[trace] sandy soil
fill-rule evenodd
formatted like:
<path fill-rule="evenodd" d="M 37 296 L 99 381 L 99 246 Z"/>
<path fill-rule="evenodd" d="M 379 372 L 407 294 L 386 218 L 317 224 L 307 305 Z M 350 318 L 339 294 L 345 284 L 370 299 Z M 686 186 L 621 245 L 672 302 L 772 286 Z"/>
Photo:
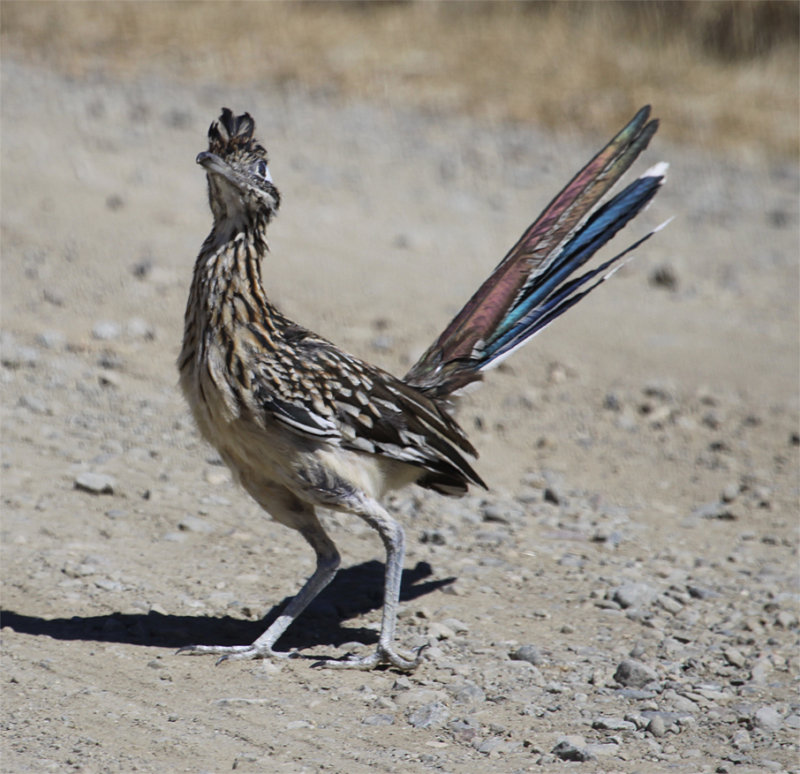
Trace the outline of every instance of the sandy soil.
<path fill-rule="evenodd" d="M 662 159 L 671 162 L 671 180 L 631 234 L 676 216 L 630 265 L 501 369 L 465 403 L 461 418 L 482 456 L 477 467 L 492 489 L 458 501 L 408 490 L 390 501 L 410 537 L 398 639 L 407 648 L 430 642 L 425 663 L 414 673 L 346 673 L 313 668 L 315 660 L 368 646 L 378 635 L 382 557 L 378 538 L 354 519 L 329 517 L 346 569 L 279 645 L 300 657 L 278 663 L 225 663 L 174 655 L 183 643 L 251 642 L 312 569 L 313 558 L 301 538 L 263 517 L 195 433 L 178 392 L 175 365 L 193 259 L 209 226 L 204 179 L 193 161 L 221 104 L 254 114 L 285 201 L 271 236 L 270 294 L 287 313 L 354 352 L 401 374 L 443 326 L 546 202 L 617 126 L 584 136 L 566 126 L 560 134 L 337 99 L 292 88 L 187 88 L 166 77 L 73 77 L 6 58 L 2 71 L 2 399 L 3 771 L 512 772 L 564 767 L 564 760 L 583 760 L 581 771 L 741 772 L 798 770 L 798 673 L 798 172 L 795 162 L 748 163 L 656 139 L 638 169 Z"/>

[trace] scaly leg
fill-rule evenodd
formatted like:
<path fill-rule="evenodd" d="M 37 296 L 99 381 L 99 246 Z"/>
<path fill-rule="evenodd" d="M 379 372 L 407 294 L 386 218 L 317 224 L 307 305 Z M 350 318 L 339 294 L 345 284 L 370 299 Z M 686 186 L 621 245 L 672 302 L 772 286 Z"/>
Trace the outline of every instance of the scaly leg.
<path fill-rule="evenodd" d="M 359 516 L 378 532 L 384 544 L 386 551 L 385 581 L 381 632 L 376 650 L 367 656 L 342 660 L 328 660 L 323 662 L 323 666 L 334 668 L 354 668 L 367 670 L 385 664 L 406 671 L 412 670 L 418 666 L 421 661 L 422 649 L 418 650 L 414 658 L 399 655 L 394 649 L 394 637 L 404 555 L 404 532 L 402 526 L 392 518 L 378 502 L 361 494 L 357 494 L 347 504 L 347 510 Z"/>
<path fill-rule="evenodd" d="M 328 536 L 310 506 L 306 506 L 303 516 L 303 527 L 297 527 L 299 518 L 296 510 L 294 524 L 317 553 L 317 567 L 296 596 L 292 598 L 286 608 L 264 633 L 250 645 L 225 646 L 199 645 L 183 647 L 178 652 L 193 655 L 211 654 L 220 656 L 218 663 L 227 660 L 235 660 L 259 658 L 288 657 L 290 653 L 273 651 L 273 647 L 288 627 L 303 611 L 310 603 L 334 578 L 340 563 L 340 556 L 333 542 Z"/>

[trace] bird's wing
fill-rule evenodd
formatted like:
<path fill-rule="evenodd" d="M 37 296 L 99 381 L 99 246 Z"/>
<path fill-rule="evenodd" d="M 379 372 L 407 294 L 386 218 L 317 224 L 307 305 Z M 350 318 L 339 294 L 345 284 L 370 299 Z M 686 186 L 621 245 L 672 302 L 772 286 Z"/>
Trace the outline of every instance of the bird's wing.
<path fill-rule="evenodd" d="M 254 390 L 255 404 L 273 419 L 298 434 L 348 449 L 380 455 L 421 468 L 422 484 L 447 492 L 464 491 L 468 482 L 486 486 L 464 457 L 478 455 L 457 423 L 433 400 L 386 372 L 345 353 L 327 341 L 307 331 L 299 334 L 294 330 L 290 348 L 282 349 L 280 356 L 261 354 L 256 361 L 257 378 Z"/>

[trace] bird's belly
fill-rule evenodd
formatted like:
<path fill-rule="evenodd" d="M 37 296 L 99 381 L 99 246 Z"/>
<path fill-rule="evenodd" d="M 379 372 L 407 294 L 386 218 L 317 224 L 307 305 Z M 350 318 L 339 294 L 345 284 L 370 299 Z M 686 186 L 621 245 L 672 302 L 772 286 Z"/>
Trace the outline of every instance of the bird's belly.
<path fill-rule="evenodd" d="M 181 386 L 201 435 L 216 449 L 237 480 L 251 493 L 262 485 L 280 484 L 306 502 L 336 508 L 340 502 L 345 508 L 349 494 L 356 490 L 374 499 L 380 499 L 388 492 L 414 482 L 420 475 L 420 469 L 388 457 L 342 448 L 336 440 L 310 438 L 294 431 L 267 415 L 256 417 L 243 414 L 227 382 L 218 385 L 213 362 L 206 367 L 201 366 L 181 372 Z"/>

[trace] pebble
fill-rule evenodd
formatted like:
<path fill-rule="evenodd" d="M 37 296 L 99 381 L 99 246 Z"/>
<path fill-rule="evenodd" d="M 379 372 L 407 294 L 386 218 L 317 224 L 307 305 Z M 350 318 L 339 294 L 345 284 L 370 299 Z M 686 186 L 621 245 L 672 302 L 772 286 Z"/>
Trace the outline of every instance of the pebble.
<path fill-rule="evenodd" d="M 723 655 L 727 662 L 733 666 L 738 667 L 743 667 L 746 662 L 745 658 L 741 652 L 735 647 L 729 647 L 723 651 Z"/>
<path fill-rule="evenodd" d="M 427 635 L 437 640 L 447 640 L 455 637 L 455 632 L 443 623 L 437 622 L 433 622 L 428 626 Z"/>
<path fill-rule="evenodd" d="M 800 714 L 792 714 L 783 719 L 783 723 L 789 728 L 796 730 L 800 730 Z"/>
<path fill-rule="evenodd" d="M 537 666 L 541 665 L 545 660 L 539 650 L 534 645 L 528 644 L 520 647 L 509 655 L 509 658 L 516 661 L 525 661 Z"/>
<path fill-rule="evenodd" d="M 636 730 L 636 724 L 621 718 L 602 716 L 595 719 L 592 723 L 592 728 L 611 731 L 631 731 Z"/>
<path fill-rule="evenodd" d="M 213 524 L 203 518 L 191 515 L 187 515 L 179 522 L 178 527 L 181 531 L 193 532 L 203 534 L 208 534 L 213 532 L 215 528 Z"/>
<path fill-rule="evenodd" d="M 652 735 L 657 738 L 663 737 L 666 732 L 666 726 L 663 717 L 656 715 L 650 719 L 645 729 Z"/>
<path fill-rule="evenodd" d="M 130 337 L 136 339 L 148 340 L 153 340 L 156 336 L 154 327 L 144 319 L 140 318 L 131 318 L 126 324 L 126 334 Z"/>
<path fill-rule="evenodd" d="M 763 731 L 772 733 L 778 731 L 783 724 L 783 716 L 773 706 L 763 706 L 758 709 L 754 716 L 754 722 L 755 726 Z"/>
<path fill-rule="evenodd" d="M 105 474 L 90 472 L 85 472 L 80 474 L 75 478 L 74 483 L 75 488 L 84 491 L 94 494 L 113 494 L 115 489 L 116 483 L 112 476 Z"/>
<path fill-rule="evenodd" d="M 657 590 L 649 584 L 635 582 L 621 585 L 615 589 L 612 596 L 612 600 L 619 604 L 623 609 L 645 607 L 651 603 L 655 599 L 658 594 Z"/>
<path fill-rule="evenodd" d="M 784 629 L 788 629 L 796 627 L 798 623 L 798 617 L 789 611 L 782 610 L 777 613 L 775 620 L 776 624 Z"/>
<path fill-rule="evenodd" d="M 505 740 L 501 737 L 494 736 L 483 740 L 475 739 L 471 745 L 479 752 L 483 754 L 487 754 L 497 751 L 505 745 Z"/>
<path fill-rule="evenodd" d="M 423 705 L 409 712 L 408 717 L 409 724 L 416 728 L 425 728 L 438 727 L 445 723 L 449 716 L 449 711 L 443 703 L 438 701 Z"/>
<path fill-rule="evenodd" d="M 472 718 L 462 718 L 451 721 L 446 725 L 458 743 L 470 743 L 477 738 L 480 732 L 480 726 L 479 722 Z"/>
<path fill-rule="evenodd" d="M 722 501 L 726 503 L 732 502 L 734 500 L 738 497 L 740 490 L 740 486 L 738 482 L 732 482 L 724 487 L 720 495 Z"/>
<path fill-rule="evenodd" d="M 76 563 L 74 562 L 66 562 L 61 571 L 70 578 L 76 578 L 87 577 L 96 574 L 98 569 L 95 565 L 89 562 Z"/>
<path fill-rule="evenodd" d="M 747 752 L 753 749 L 752 739 L 749 732 L 745 729 L 738 729 L 733 735 L 731 739 L 731 744 L 733 747 L 741 752 Z"/>
<path fill-rule="evenodd" d="M 458 685 L 452 690 L 453 700 L 458 704 L 480 704 L 484 702 L 486 698 L 485 693 L 479 686 L 469 681 L 462 685 Z"/>
<path fill-rule="evenodd" d="M 121 327 L 118 323 L 111 321 L 98 321 L 93 326 L 91 332 L 93 338 L 100 340 L 112 340 L 118 338 L 121 333 Z"/>
<path fill-rule="evenodd" d="M 384 726 L 393 725 L 395 721 L 394 715 L 389 714 L 379 713 L 367 716 L 362 720 L 362 724 L 370 726 Z"/>
<path fill-rule="evenodd" d="M 587 749 L 585 742 L 582 737 L 569 736 L 562 739 L 551 750 L 552 754 L 556 756 L 562 760 L 576 762 L 585 762 L 591 760 L 593 757 L 592 753 Z"/>
<path fill-rule="evenodd" d="M 702 600 L 718 598 L 721 594 L 711 589 L 697 585 L 687 585 L 687 590 L 691 597 Z"/>
<path fill-rule="evenodd" d="M 666 611 L 674 615 L 678 613 L 683 609 L 683 605 L 675 599 L 666 595 L 662 595 L 658 597 L 658 604 Z"/>
<path fill-rule="evenodd" d="M 13 369 L 24 367 L 33 367 L 37 365 L 39 358 L 39 354 L 37 349 L 32 347 L 16 344 L 10 335 L 4 335 L 0 342 L 1 346 L 0 361 L 2 365 L 8 368 Z"/>
<path fill-rule="evenodd" d="M 58 330 L 47 330 L 39 333 L 36 338 L 37 343 L 46 349 L 57 350 L 61 349 L 65 346 L 66 340 L 64 333 Z"/>
<path fill-rule="evenodd" d="M 725 521 L 736 520 L 736 514 L 731 508 L 729 503 L 725 503 L 721 501 L 715 501 L 696 507 L 692 512 L 692 516 L 704 519 L 715 519 Z"/>
<path fill-rule="evenodd" d="M 650 667 L 638 661 L 631 659 L 626 659 L 619 664 L 613 677 L 616 682 L 623 686 L 630 687 L 640 688 L 658 679 L 657 673 Z"/>

